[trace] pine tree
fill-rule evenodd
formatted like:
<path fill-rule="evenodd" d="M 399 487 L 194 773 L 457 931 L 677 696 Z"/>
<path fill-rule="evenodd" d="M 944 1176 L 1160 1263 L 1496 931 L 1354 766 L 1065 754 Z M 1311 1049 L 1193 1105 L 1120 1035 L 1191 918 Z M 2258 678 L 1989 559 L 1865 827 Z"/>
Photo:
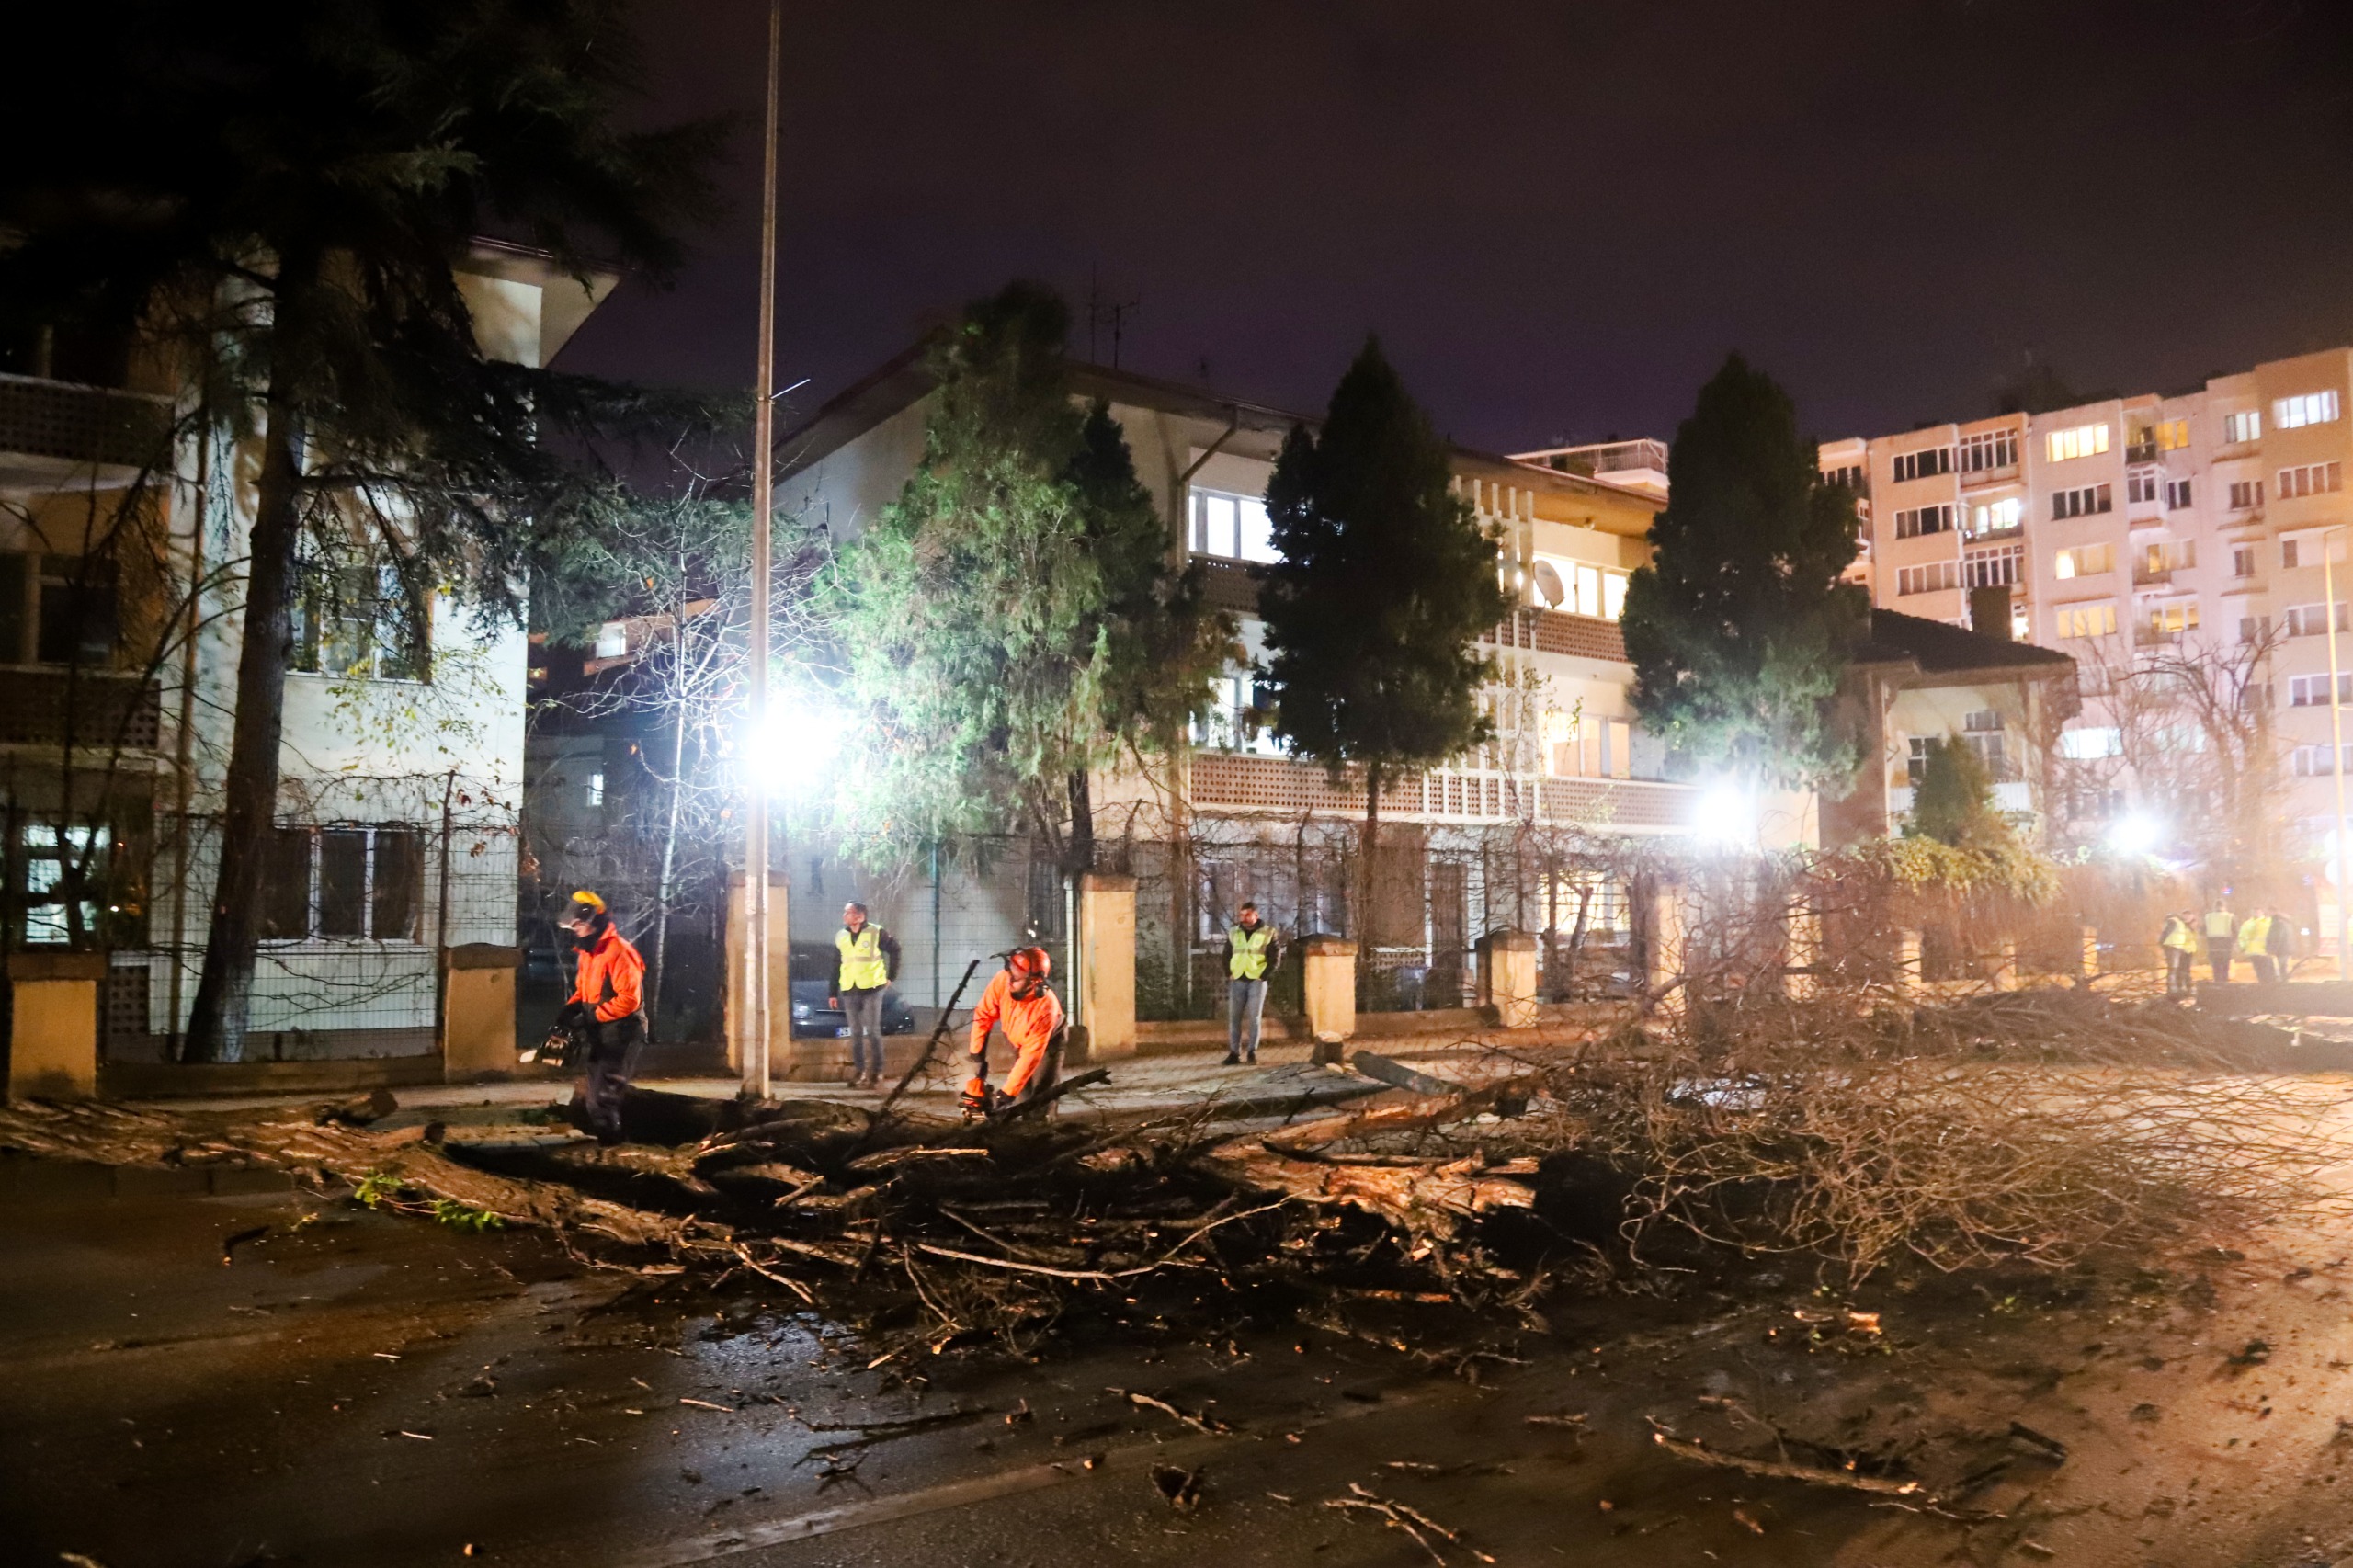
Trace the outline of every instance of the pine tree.
<path fill-rule="evenodd" d="M 1830 710 L 1851 646 L 1867 624 L 1862 590 L 1839 579 L 1857 552 L 1857 519 L 1851 495 L 1820 478 L 1813 448 L 1800 437 L 1791 401 L 1773 381 L 1733 354 L 1700 392 L 1694 414 L 1679 426 L 1674 447 L 1672 498 L 1652 526 L 1653 560 L 1631 574 L 1621 630 L 1637 678 L 1631 699 L 1642 724 L 1689 765 L 1775 787 L 1846 788 L 1856 765 L 1855 744 L 1831 725 Z"/>
<path fill-rule="evenodd" d="M 190 1061 L 238 1061 L 248 1018 L 267 857 L 278 808 L 285 681 L 305 578 L 334 583 L 350 564 L 396 579 L 415 629 L 433 593 L 457 584 L 483 613 L 513 613 L 536 537 L 595 516 L 608 488 L 563 455 L 565 441 L 632 406 L 629 393 L 485 358 L 450 264 L 493 228 L 548 250 L 559 267 L 583 273 L 592 260 L 634 264 L 658 276 L 679 259 L 675 226 L 707 210 L 714 126 L 628 133 L 614 119 L 638 73 L 619 0 L 331 0 L 187 4 L 149 1 L 53 17 L 83 33 L 73 48 L 51 41 L 72 70 L 37 74 L 10 101 L 6 141 L 48 149 L 0 174 L 0 225 L 17 238 L 0 262 L 0 301 L 29 318 L 138 324 L 195 381 L 220 430 L 257 447 L 233 734 L 224 786 L 219 878 L 186 1051 Z"/>
<path fill-rule="evenodd" d="M 1977 752 L 1957 737 L 1928 740 L 1920 782 L 1916 787 L 1907 832 L 1951 846 L 1994 852 L 2015 847 L 2015 835 L 2008 824 L 1995 808 L 1992 778 Z"/>
<path fill-rule="evenodd" d="M 1045 286 L 1019 281 L 973 306 L 933 357 L 938 386 L 921 463 L 896 502 L 846 551 L 833 618 L 845 650 L 863 757 L 858 784 L 839 801 L 846 838 L 875 861 L 903 860 L 925 846 L 1022 826 L 1048 845 L 1067 873 L 1087 869 L 1094 858 L 1090 776 L 1133 747 L 1165 749 L 1209 700 L 1211 679 L 1227 662 L 1232 623 L 1204 607 L 1197 585 L 1169 565 L 1165 526 L 1137 478 L 1124 436 L 1106 407 L 1074 401 L 1064 358 L 1068 308 Z"/>
<path fill-rule="evenodd" d="M 1285 439 L 1267 494 L 1278 562 L 1265 569 L 1261 606 L 1268 659 L 1265 683 L 1276 707 L 1274 733 L 1303 756 L 1324 762 L 1333 772 L 1360 765 L 1367 784 L 1367 825 L 1362 856 L 1365 909 L 1370 915 L 1381 789 L 1402 770 L 1438 765 L 1492 736 L 1476 698 L 1492 667 L 1475 650 L 1475 638 L 1500 620 L 1509 606 L 1499 584 L 1496 542 L 1480 528 L 1468 504 L 1452 491 L 1449 449 L 1370 338 L 1336 388 L 1320 437 L 1296 426 Z"/>

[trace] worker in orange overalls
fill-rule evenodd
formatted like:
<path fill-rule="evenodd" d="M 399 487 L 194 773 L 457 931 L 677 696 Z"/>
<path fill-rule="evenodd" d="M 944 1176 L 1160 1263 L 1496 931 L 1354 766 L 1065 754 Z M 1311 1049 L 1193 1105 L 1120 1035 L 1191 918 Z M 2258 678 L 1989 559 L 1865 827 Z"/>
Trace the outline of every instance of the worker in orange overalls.
<path fill-rule="evenodd" d="M 604 900 L 592 891 L 575 891 L 565 924 L 578 946 L 575 988 L 563 1008 L 563 1021 L 577 1031 L 586 1042 L 587 1079 L 584 1093 L 585 1121 L 601 1143 L 621 1142 L 620 1107 L 635 1055 L 646 1034 L 641 999 L 645 962 L 637 949 L 616 930 Z"/>
<path fill-rule="evenodd" d="M 1057 1070 L 1065 1021 L 1062 1004 L 1047 983 L 1051 969 L 1049 955 L 1040 947 L 1024 947 L 1007 953 L 1003 970 L 988 984 L 973 1012 L 970 1038 L 971 1075 L 963 1095 L 963 1106 L 968 1115 L 995 1115 L 1048 1091 Z M 986 1047 L 993 1028 L 1000 1028 L 1015 1052 L 1015 1062 L 1002 1091 L 992 1091 L 987 1082 Z"/>

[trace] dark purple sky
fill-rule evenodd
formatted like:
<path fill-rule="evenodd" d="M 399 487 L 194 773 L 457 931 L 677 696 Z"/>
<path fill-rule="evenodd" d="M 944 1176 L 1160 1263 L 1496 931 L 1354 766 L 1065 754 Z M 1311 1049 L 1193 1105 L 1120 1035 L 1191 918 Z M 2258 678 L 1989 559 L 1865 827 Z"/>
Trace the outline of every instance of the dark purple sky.
<path fill-rule="evenodd" d="M 1282 405 L 1318 409 L 1365 332 L 1376 329 L 1439 425 L 1463 442 L 1503 450 L 1614 433 L 1671 435 L 1700 381 L 1735 347 L 1784 381 L 1814 434 L 1871 434 L 1982 412 L 2029 348 L 2081 388 L 2164 390 L 2353 336 L 2353 0 L 1936 0 L 1915 5 L 1738 0 L 1552 0 L 1542 4 L 1313 1 L 818 4 L 787 3 L 779 368 L 806 411 L 963 302 L 1017 274 L 1134 301 L 1123 363 Z M 669 292 L 631 281 L 579 334 L 567 368 L 707 386 L 749 382 L 756 269 L 758 104 L 766 10 L 760 0 L 642 0 L 657 118 L 739 110 L 732 219 L 698 238 L 698 258 Z"/>

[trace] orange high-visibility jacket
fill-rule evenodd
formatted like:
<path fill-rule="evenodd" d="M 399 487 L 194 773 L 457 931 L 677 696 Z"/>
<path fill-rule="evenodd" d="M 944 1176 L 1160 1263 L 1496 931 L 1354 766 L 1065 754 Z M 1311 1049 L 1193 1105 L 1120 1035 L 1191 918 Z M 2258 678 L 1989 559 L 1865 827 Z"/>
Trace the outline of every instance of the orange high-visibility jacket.
<path fill-rule="evenodd" d="M 970 1050 L 974 1057 L 983 1054 L 992 1027 L 1000 1027 L 1016 1052 L 1016 1062 L 1004 1091 L 1017 1096 L 1041 1066 L 1048 1045 L 1064 1019 L 1061 1002 L 1049 987 L 1029 998 L 1017 998 L 1011 994 L 1010 975 L 1002 971 L 991 979 L 975 1008 L 972 1022 Z"/>
<path fill-rule="evenodd" d="M 598 1022 L 613 1022 L 640 1011 L 644 961 L 637 949 L 608 924 L 594 941 L 578 951 L 575 988 L 572 998 L 591 1007 Z"/>

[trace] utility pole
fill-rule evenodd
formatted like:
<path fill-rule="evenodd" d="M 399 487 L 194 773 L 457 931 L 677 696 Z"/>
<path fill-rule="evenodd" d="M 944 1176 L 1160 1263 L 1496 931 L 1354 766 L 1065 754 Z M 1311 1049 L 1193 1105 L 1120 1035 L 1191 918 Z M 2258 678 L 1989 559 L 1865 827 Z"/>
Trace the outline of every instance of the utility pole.
<path fill-rule="evenodd" d="M 2344 524 L 2328 528 L 2322 536 L 2332 734 L 2331 777 L 2334 788 L 2336 818 L 2331 837 L 2336 852 L 2336 896 L 2338 914 L 2336 953 L 2340 980 L 2347 975 L 2347 935 L 2353 935 L 2353 920 L 2347 920 L 2347 899 L 2353 897 L 2353 873 L 2348 873 L 2348 863 L 2353 861 L 2353 846 L 2348 846 L 2344 774 L 2343 706 L 2336 639 L 2339 612 L 2333 587 L 2333 562 Z"/>
<path fill-rule="evenodd" d="M 751 619 L 748 653 L 747 777 L 745 876 L 746 933 L 739 1055 L 742 1095 L 765 1100 L 770 1096 L 770 939 L 768 781 L 756 761 L 767 752 L 772 533 L 773 358 L 781 0 L 769 0 L 754 437 Z"/>

